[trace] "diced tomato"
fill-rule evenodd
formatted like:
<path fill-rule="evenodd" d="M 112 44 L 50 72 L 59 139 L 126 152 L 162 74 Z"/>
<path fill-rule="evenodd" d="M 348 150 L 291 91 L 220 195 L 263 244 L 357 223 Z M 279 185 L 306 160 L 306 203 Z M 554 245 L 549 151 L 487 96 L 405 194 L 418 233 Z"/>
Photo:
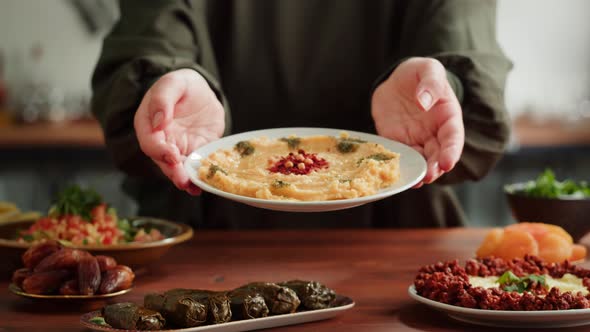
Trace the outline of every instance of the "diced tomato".
<path fill-rule="evenodd" d="M 110 236 L 105 236 L 102 241 L 103 244 L 108 245 L 112 244 L 113 242 L 113 238 Z"/>

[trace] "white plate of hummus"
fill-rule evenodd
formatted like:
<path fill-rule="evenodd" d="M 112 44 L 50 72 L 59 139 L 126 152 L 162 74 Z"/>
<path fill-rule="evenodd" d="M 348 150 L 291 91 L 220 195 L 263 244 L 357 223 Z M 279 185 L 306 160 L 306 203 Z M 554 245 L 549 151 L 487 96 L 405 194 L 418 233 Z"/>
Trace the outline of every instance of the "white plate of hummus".
<path fill-rule="evenodd" d="M 339 210 L 354 207 L 385 198 L 413 187 L 423 178 L 426 172 L 426 162 L 420 154 L 408 146 L 376 135 L 338 129 L 316 128 L 279 128 L 247 132 L 225 137 L 204 146 L 191 153 L 185 161 L 184 166 L 192 182 L 205 191 L 226 198 L 260 208 L 293 212 L 315 212 Z"/>

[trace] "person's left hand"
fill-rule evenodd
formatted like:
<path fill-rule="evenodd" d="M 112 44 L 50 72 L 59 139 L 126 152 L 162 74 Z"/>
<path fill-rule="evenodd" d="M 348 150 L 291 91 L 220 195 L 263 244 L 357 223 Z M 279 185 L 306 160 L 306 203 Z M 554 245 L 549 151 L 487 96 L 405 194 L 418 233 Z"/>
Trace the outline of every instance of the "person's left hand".
<path fill-rule="evenodd" d="M 464 143 L 464 130 L 461 107 L 452 89 L 447 80 L 444 66 L 437 60 L 429 58 L 410 58 L 400 64 L 388 78 L 378 86 L 372 97 L 372 114 L 378 134 L 410 146 L 422 154 L 427 161 L 427 172 L 424 178 L 416 187 L 433 182 L 446 172 L 450 171 L 458 161 L 461 155 Z"/>

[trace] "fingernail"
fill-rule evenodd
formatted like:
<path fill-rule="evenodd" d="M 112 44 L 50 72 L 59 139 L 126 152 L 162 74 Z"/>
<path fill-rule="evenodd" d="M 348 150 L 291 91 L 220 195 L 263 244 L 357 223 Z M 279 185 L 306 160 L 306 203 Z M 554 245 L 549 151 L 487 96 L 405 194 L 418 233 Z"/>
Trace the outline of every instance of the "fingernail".
<path fill-rule="evenodd" d="M 432 95 L 427 91 L 423 91 L 419 96 L 419 102 L 426 112 L 427 111 L 429 110 L 433 100 Z"/>
<path fill-rule="evenodd" d="M 163 115 L 161 111 L 159 111 L 155 113 L 152 118 L 152 127 L 153 129 L 157 129 L 161 124 L 163 119 Z"/>

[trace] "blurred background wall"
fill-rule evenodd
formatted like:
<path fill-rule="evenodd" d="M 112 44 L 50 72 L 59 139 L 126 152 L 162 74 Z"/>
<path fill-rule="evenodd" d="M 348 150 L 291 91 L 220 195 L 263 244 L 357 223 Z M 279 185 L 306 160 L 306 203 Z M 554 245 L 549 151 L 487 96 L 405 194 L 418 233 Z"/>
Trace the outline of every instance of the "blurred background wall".
<path fill-rule="evenodd" d="M 67 181 L 94 186 L 124 214 L 133 214 L 135 205 L 120 192 L 119 185 L 122 177 L 110 164 L 100 139 L 100 132 L 88 118 L 88 103 L 90 96 L 90 76 L 99 53 L 103 37 L 117 17 L 116 0 L 3 0 L 0 4 L 0 80 L 7 86 L 9 98 L 0 106 L 0 199 L 16 202 L 22 209 L 45 210 L 51 196 Z M 590 132 L 590 23 L 586 16 L 590 11 L 590 1 L 582 0 L 500 0 L 498 7 L 498 38 L 505 52 L 514 61 L 514 69 L 509 77 L 506 95 L 507 105 L 513 121 L 514 133 L 511 148 L 494 172 L 483 181 L 458 186 L 460 196 L 473 225 L 501 225 L 512 221 L 502 193 L 504 183 L 532 179 L 546 167 L 552 167 L 560 178 L 588 179 Z M 56 132 L 50 141 L 35 133 L 40 131 Z M 13 124 L 15 119 L 29 121 L 33 124 L 19 128 Z M 39 120 L 51 125 L 35 127 Z"/>

